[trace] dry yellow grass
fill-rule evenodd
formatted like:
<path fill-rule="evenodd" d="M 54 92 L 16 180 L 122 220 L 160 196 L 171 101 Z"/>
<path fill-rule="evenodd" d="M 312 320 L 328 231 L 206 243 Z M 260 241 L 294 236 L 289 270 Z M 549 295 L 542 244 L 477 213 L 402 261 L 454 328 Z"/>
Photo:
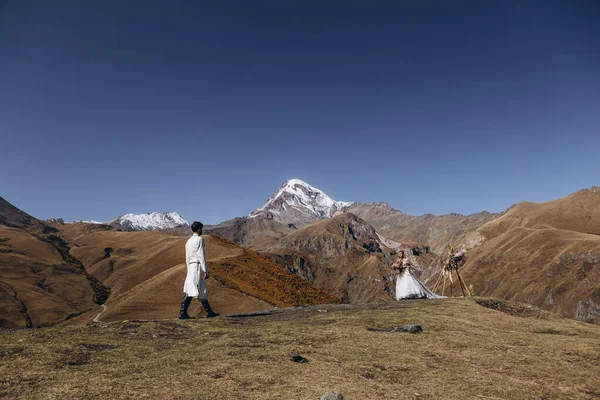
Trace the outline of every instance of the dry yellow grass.
<path fill-rule="evenodd" d="M 483 307 L 470 299 L 446 299 L 377 305 L 333 305 L 287 310 L 277 314 L 256 317 L 205 319 L 186 321 L 134 321 L 4 332 L 0 336 L 0 397 L 20 399 L 132 399 L 147 398 L 170 399 L 317 399 L 327 390 L 341 391 L 347 400 L 366 399 L 588 399 L 600 397 L 600 327 L 562 318 L 518 305 L 499 304 L 501 309 L 531 318 L 517 317 Z M 419 334 L 375 332 L 368 328 L 385 329 L 408 323 L 421 324 L 424 330 Z M 310 360 L 305 364 L 293 363 L 286 355 L 295 351 Z"/>

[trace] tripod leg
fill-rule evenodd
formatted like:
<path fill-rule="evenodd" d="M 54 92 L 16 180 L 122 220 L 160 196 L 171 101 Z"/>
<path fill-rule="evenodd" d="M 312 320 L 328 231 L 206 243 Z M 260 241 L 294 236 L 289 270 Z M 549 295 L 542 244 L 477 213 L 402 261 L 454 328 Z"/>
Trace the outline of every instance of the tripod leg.
<path fill-rule="evenodd" d="M 472 297 L 472 296 L 466 284 L 459 273 L 458 269 L 456 270 L 458 278 L 462 289 L 464 286 L 463 292 L 463 296 L 464 296 L 468 295 L 468 297 Z M 467 294 L 465 295 L 465 290 Z"/>
<path fill-rule="evenodd" d="M 443 273 L 442 272 L 441 270 L 439 275 L 433 288 L 434 293 L 436 292 L 440 281 Z"/>
<path fill-rule="evenodd" d="M 444 275 L 443 285 L 442 290 L 442 297 L 444 294 L 446 281 L 447 277 Z"/>

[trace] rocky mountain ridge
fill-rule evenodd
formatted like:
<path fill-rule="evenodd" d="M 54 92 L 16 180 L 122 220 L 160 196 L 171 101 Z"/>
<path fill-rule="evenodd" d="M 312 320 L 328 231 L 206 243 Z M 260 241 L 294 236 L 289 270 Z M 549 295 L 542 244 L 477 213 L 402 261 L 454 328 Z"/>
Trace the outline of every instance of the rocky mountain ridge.
<path fill-rule="evenodd" d="M 450 244 L 456 245 L 463 244 L 470 248 L 479 243 L 482 238 L 477 232 L 478 228 L 502 215 L 504 213 L 496 213 L 482 212 L 466 215 L 455 213 L 441 215 L 427 214 L 420 216 L 415 216 L 401 212 L 393 208 L 386 203 L 370 203 L 366 204 L 354 203 L 343 211 L 355 214 L 371 224 L 376 230 L 387 238 L 401 243 L 412 244 L 426 244 L 436 253 L 444 253 L 446 248 Z"/>

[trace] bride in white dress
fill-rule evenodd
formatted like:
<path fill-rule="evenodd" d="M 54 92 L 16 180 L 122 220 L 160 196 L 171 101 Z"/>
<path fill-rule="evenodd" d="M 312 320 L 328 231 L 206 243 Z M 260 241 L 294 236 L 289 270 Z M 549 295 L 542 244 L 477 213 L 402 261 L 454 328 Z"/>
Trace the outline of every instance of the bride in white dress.
<path fill-rule="evenodd" d="M 438 296 L 430 290 L 414 275 L 413 271 L 414 269 L 405 254 L 403 250 L 400 250 L 397 260 L 394 263 L 391 268 L 399 271 L 396 283 L 396 300 L 413 299 L 424 299 L 441 298 L 444 296 Z"/>

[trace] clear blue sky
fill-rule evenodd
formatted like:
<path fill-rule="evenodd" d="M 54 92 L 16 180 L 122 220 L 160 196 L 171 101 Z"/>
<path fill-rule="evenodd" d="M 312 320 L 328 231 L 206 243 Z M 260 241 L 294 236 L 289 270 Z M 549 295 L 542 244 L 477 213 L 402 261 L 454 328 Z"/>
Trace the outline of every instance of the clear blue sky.
<path fill-rule="evenodd" d="M 491 211 L 500 211 L 522 200 L 547 201 L 600 183 L 600 3 L 596 1 L 280 1 L 56 1 L 0 0 L 0 195 L 36 217 L 105 220 L 128 212 L 177 211 L 186 219 L 215 223 L 251 212 L 268 198 L 286 178 L 301 178 L 339 200 L 367 202 L 384 201 L 410 214 Z"/>

